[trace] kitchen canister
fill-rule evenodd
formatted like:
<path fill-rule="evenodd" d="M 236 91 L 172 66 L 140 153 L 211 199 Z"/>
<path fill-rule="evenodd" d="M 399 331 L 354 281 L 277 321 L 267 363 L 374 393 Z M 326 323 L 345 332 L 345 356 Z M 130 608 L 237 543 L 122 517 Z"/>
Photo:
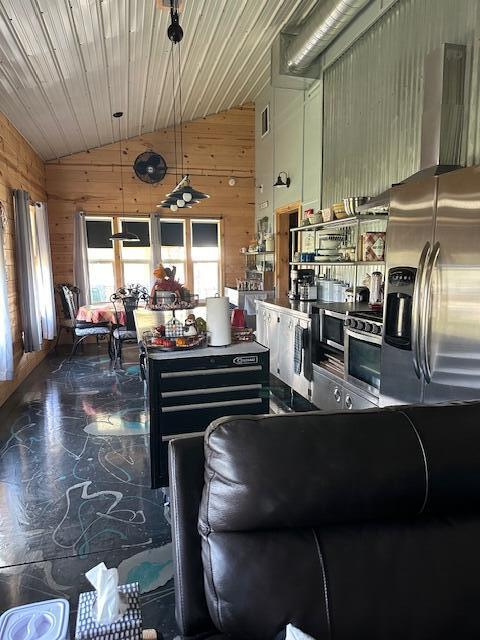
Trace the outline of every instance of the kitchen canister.
<path fill-rule="evenodd" d="M 206 298 L 206 311 L 207 333 L 210 346 L 225 346 L 231 344 L 231 325 L 230 321 L 231 315 L 228 297 L 215 296 Z"/>

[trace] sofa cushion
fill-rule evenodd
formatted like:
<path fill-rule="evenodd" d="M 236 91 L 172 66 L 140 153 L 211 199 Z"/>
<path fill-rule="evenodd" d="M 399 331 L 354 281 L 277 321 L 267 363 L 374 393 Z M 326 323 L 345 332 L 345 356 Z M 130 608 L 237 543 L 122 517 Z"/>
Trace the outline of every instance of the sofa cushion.
<path fill-rule="evenodd" d="M 329 628 L 325 592 L 325 580 L 314 529 L 298 529 L 289 530 L 224 533 L 211 533 L 202 546 L 202 552 L 207 602 L 212 619 L 218 629 L 243 640 L 271 640 L 291 622 L 319 640 L 325 638 Z"/>
<path fill-rule="evenodd" d="M 480 479 L 478 453 L 480 446 L 479 403 L 460 403 L 447 406 L 414 407 L 339 413 L 316 412 L 278 416 L 251 416 L 219 419 L 208 428 L 205 440 L 205 484 L 199 525 L 205 531 L 237 531 L 281 527 L 298 527 L 389 518 L 411 517 L 423 512 L 460 513 L 476 507 L 480 499 Z M 447 472 L 450 480 L 446 484 L 444 478 Z"/>
<path fill-rule="evenodd" d="M 406 416 L 388 411 L 366 411 L 332 414 L 315 412 L 295 415 L 244 417 L 216 420 L 208 429 L 205 440 L 206 480 L 199 524 L 206 531 L 236 531 L 285 527 L 300 527 L 386 516 L 414 515 L 419 512 L 424 501 L 426 484 L 425 465 L 419 440 Z"/>

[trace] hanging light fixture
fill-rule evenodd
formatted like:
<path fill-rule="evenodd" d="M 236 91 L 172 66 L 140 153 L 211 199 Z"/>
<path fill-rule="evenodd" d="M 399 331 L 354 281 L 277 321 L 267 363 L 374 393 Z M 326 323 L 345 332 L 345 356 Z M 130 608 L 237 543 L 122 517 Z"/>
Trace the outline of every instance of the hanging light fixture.
<path fill-rule="evenodd" d="M 162 208 L 169 208 L 173 213 L 180 208 L 190 208 L 201 200 L 211 197 L 209 195 L 195 189 L 191 185 L 190 180 L 188 175 L 184 175 L 183 162 L 184 157 L 183 148 L 183 124 L 182 101 L 181 66 L 180 45 L 178 48 L 178 70 L 179 80 L 178 85 L 180 121 L 180 132 L 179 141 L 181 160 L 181 173 L 182 177 L 179 183 L 177 178 L 177 185 L 171 193 L 166 194 L 166 198 L 159 206 Z M 176 98 L 175 75 L 174 45 L 179 44 L 183 38 L 183 31 L 179 23 L 178 0 L 170 0 L 170 9 L 171 23 L 168 29 L 167 34 L 172 43 L 171 50 L 171 61 L 173 88 L 173 119 L 175 154 L 175 165 L 177 168 L 177 142 L 176 119 Z"/>
<path fill-rule="evenodd" d="M 123 112 L 115 112 L 113 115 L 114 118 L 118 119 L 119 143 L 120 153 L 120 180 L 122 199 L 122 214 L 126 213 L 125 212 L 124 194 L 123 173 L 123 160 L 122 145 L 121 136 L 120 119 L 123 115 Z M 112 234 L 109 239 L 114 240 L 126 242 L 139 242 L 140 240 L 139 236 L 133 233 L 124 230 L 124 231 L 117 233 Z"/>

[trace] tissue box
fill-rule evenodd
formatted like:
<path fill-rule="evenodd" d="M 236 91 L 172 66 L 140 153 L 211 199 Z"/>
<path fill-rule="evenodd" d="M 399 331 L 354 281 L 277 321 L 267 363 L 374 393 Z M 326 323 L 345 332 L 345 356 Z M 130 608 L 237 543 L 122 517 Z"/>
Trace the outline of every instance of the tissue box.
<path fill-rule="evenodd" d="M 89 639 L 102 640 L 109 640 L 113 638 L 117 640 L 127 639 L 132 640 L 142 640 L 142 619 L 139 601 L 139 587 L 138 583 L 131 583 L 117 587 L 119 592 L 125 594 L 124 597 L 128 603 L 128 608 L 122 617 L 115 622 L 109 625 L 98 625 L 92 617 L 92 607 L 95 601 L 96 595 L 96 591 L 85 592 L 80 594 L 77 616 L 75 636 L 75 640 L 85 640 Z"/>

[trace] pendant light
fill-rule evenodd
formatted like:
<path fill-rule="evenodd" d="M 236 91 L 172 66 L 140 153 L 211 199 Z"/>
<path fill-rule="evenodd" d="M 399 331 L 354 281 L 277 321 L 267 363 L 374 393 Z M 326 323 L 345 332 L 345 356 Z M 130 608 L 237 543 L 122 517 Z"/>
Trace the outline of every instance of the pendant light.
<path fill-rule="evenodd" d="M 177 4 L 177 0 L 170 0 L 170 9 L 171 23 L 168 29 L 167 34 L 172 43 L 171 48 L 171 60 L 173 91 L 173 121 L 175 153 L 175 165 L 177 168 L 177 141 L 176 118 L 176 98 L 175 75 L 174 45 L 178 45 L 178 68 L 179 80 L 178 85 L 180 121 L 180 138 L 179 142 L 181 159 L 181 172 L 182 178 L 179 183 L 177 174 L 177 185 L 171 193 L 166 194 L 166 198 L 160 205 L 161 208 L 169 208 L 173 212 L 179 211 L 177 209 L 190 208 L 203 199 L 209 198 L 209 195 L 195 189 L 191 186 L 189 176 L 184 174 L 183 165 L 184 154 L 183 151 L 183 129 L 181 65 L 180 43 L 183 38 L 183 31 L 179 23 L 179 17 Z"/>
<path fill-rule="evenodd" d="M 124 216 L 125 210 L 124 195 L 123 172 L 123 160 L 122 145 L 121 136 L 120 119 L 123 115 L 123 112 L 115 112 L 113 115 L 114 118 L 118 119 L 119 143 L 120 153 L 120 180 L 122 199 L 122 213 Z M 140 240 L 139 236 L 133 233 L 124 230 L 124 231 L 117 233 L 111 235 L 109 239 L 114 240 L 126 242 L 139 242 Z"/>

